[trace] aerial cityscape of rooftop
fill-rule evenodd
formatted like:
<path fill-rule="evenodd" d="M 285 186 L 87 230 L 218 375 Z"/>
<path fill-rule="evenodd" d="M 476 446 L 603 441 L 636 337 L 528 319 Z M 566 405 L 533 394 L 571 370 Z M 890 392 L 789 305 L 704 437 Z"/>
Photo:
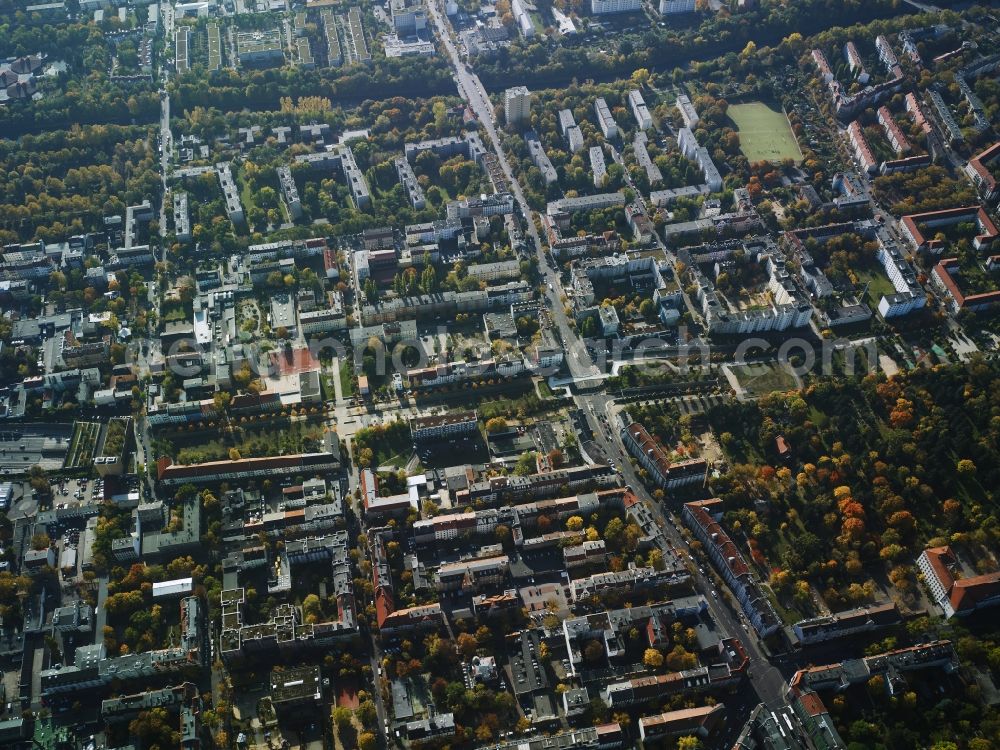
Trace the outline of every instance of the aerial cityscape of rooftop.
<path fill-rule="evenodd" d="M 1000 750 L 1000 0 L 54 0 L 4 0 L 0 37 L 0 749 L 37 750 Z"/>

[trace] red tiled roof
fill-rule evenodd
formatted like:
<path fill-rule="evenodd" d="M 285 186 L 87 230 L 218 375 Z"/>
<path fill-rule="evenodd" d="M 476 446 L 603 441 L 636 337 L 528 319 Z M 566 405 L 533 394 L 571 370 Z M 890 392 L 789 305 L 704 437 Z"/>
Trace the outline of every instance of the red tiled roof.
<path fill-rule="evenodd" d="M 809 692 L 801 695 L 799 699 L 802 708 L 812 717 L 820 716 L 828 712 L 819 696 L 814 692 Z"/>
<path fill-rule="evenodd" d="M 950 602 L 956 612 L 974 609 L 980 602 L 1000 595 L 1000 573 L 995 572 L 966 579 L 960 579 L 955 582 L 950 593 Z"/>
<path fill-rule="evenodd" d="M 966 296 L 952 276 L 952 272 L 958 268 L 958 258 L 947 258 L 939 262 L 932 270 L 954 300 L 957 307 L 962 308 L 966 306 L 973 307 L 990 304 L 1000 304 L 1000 290 Z"/>
<path fill-rule="evenodd" d="M 949 546 L 926 548 L 924 554 L 933 572 L 948 595 L 951 606 L 957 612 L 974 609 L 981 601 L 1000 595 L 1000 571 L 962 579 L 956 579 L 950 567 L 957 562 Z"/>
<path fill-rule="evenodd" d="M 857 151 L 866 168 L 875 164 L 876 162 L 869 145 L 858 122 L 854 121 L 848 127 L 848 132 Z"/>
<path fill-rule="evenodd" d="M 735 544 L 723 529 L 709 514 L 704 507 L 696 503 L 685 504 L 695 521 L 704 529 L 709 539 L 714 541 L 714 544 L 721 554 L 728 562 L 730 568 L 736 576 L 749 574 L 749 569 L 742 556 Z"/>
<path fill-rule="evenodd" d="M 383 586 L 379 586 L 375 592 L 376 619 L 378 627 L 381 629 L 385 621 L 394 611 L 394 602 L 390 591 Z"/>
<path fill-rule="evenodd" d="M 944 222 L 957 223 L 965 219 L 975 219 L 981 232 L 975 239 L 983 243 L 988 243 L 1000 236 L 1000 232 L 986 212 L 981 206 L 968 206 L 927 212 L 904 216 L 901 220 L 914 242 L 919 246 L 926 244 L 931 247 L 941 244 L 933 240 L 927 241 L 917 227 L 917 223 L 930 222 Z"/>
<path fill-rule="evenodd" d="M 1000 142 L 996 143 L 970 159 L 969 164 L 980 176 L 986 184 L 990 190 L 995 189 L 998 182 L 986 165 L 1000 157 Z"/>
<path fill-rule="evenodd" d="M 309 349 L 305 347 L 291 350 L 276 350 L 270 353 L 271 364 L 277 367 L 282 375 L 297 374 L 318 368 L 321 364 L 313 356 Z"/>

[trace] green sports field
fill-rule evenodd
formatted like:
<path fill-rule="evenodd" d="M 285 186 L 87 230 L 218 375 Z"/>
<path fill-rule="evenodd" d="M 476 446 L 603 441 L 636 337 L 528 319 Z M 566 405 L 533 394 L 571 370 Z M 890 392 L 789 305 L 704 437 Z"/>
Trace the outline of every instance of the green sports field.
<path fill-rule="evenodd" d="M 736 125 L 739 134 L 741 150 L 750 161 L 762 161 L 779 162 L 790 157 L 797 163 L 802 161 L 803 156 L 785 114 L 781 111 L 761 102 L 752 102 L 741 104 L 731 104 L 726 112 Z"/>

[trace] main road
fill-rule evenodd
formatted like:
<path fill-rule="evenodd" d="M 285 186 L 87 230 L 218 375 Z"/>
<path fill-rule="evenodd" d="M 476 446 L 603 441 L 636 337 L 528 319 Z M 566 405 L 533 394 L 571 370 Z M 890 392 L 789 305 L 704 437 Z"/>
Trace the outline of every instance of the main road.
<path fill-rule="evenodd" d="M 444 18 L 435 0 L 427 5 L 439 37 L 450 59 L 459 92 L 482 124 L 514 197 L 527 221 L 528 230 L 546 285 L 545 292 L 550 302 L 554 321 L 559 328 L 569 370 L 575 381 L 600 380 L 601 375 L 569 321 L 558 294 L 559 280 L 556 271 L 548 262 L 530 208 L 505 156 L 498 133 L 493 110 L 486 91 L 478 78 L 462 61 L 451 38 L 450 25 Z M 608 457 L 617 457 L 623 478 L 652 509 L 664 533 L 664 546 L 683 551 L 686 543 L 661 506 L 649 495 L 630 463 L 617 433 L 613 399 L 604 393 L 577 394 L 574 399 L 590 421 L 595 440 Z M 707 598 L 711 614 L 731 635 L 740 635 L 750 659 L 749 678 L 761 700 L 773 708 L 781 704 L 785 676 L 769 663 L 756 642 L 755 637 L 733 611 L 713 594 Z M 704 593 L 715 592 L 714 585 L 694 564 L 693 573 L 697 584 Z"/>
<path fill-rule="evenodd" d="M 558 292 L 560 287 L 557 272 L 548 262 L 534 220 L 533 214 L 506 158 L 497 129 L 494 112 L 487 93 L 479 78 L 463 63 L 451 37 L 451 28 L 435 0 L 428 4 L 430 14 L 440 39 L 451 61 L 458 90 L 484 128 L 512 193 L 527 223 L 527 230 L 539 262 L 539 270 L 545 282 L 545 295 L 549 301 L 554 322 L 559 330 L 566 354 L 567 365 L 573 377 L 578 380 L 600 377 L 600 373 L 571 326 Z"/>

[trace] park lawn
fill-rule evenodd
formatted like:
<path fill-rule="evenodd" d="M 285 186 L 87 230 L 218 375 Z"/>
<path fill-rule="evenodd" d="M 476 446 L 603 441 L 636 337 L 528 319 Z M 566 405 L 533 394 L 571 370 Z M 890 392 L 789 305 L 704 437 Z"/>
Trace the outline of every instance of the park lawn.
<path fill-rule="evenodd" d="M 732 370 L 743 388 L 754 395 L 764 395 L 776 391 L 783 392 L 798 389 L 798 384 L 791 372 L 779 363 L 757 363 L 744 365 L 733 366 Z"/>
<path fill-rule="evenodd" d="M 803 160 L 803 156 L 785 113 L 762 102 L 750 102 L 742 104 L 732 104 L 728 107 L 727 114 L 734 122 L 739 134 L 741 151 L 752 162 L 758 161 L 779 162 L 785 159 L 793 159 L 797 164 Z"/>
<path fill-rule="evenodd" d="M 352 364 L 349 359 L 345 358 L 340 361 L 339 371 L 338 375 L 340 380 L 341 386 L 342 397 L 346 399 L 350 399 L 354 397 L 355 393 L 355 381 L 354 381 Z"/>
<path fill-rule="evenodd" d="M 856 269 L 859 285 L 869 284 L 868 291 L 869 304 L 876 307 L 883 296 L 889 296 L 895 294 L 896 290 L 891 281 L 885 273 L 872 267 L 868 269 Z"/>

